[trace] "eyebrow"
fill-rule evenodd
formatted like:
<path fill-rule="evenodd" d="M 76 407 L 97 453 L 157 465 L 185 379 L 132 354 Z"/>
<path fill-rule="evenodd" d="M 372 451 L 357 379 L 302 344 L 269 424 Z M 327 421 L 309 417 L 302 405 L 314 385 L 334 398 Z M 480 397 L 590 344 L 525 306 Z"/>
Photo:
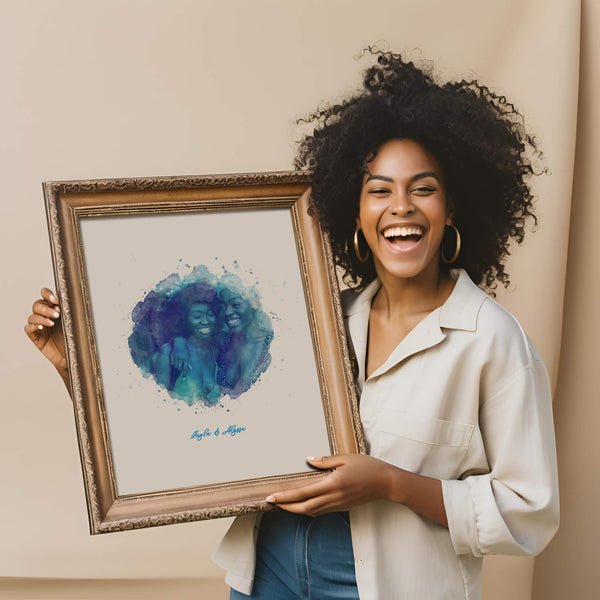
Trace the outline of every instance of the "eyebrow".
<path fill-rule="evenodd" d="M 417 180 L 428 177 L 432 177 L 439 182 L 440 180 L 438 176 L 434 172 L 430 171 L 426 171 L 424 172 L 418 173 L 411 177 L 410 181 L 411 183 Z M 375 179 L 391 183 L 393 183 L 395 179 L 386 176 L 374 174 L 369 174 L 365 182 L 366 183 L 371 180 Z"/>
<path fill-rule="evenodd" d="M 382 175 L 370 174 L 367 178 L 365 183 L 370 181 L 374 179 L 381 180 L 387 182 L 393 183 L 394 181 L 393 179 Z"/>

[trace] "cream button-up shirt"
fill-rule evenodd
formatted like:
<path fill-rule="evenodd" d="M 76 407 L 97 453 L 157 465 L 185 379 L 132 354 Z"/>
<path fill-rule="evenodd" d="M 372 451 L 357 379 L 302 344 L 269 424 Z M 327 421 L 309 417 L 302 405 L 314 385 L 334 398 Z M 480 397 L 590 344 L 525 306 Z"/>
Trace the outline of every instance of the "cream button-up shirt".
<path fill-rule="evenodd" d="M 380 500 L 349 510 L 357 581 L 361 600 L 479 600 L 483 554 L 535 554 L 543 549 L 558 527 L 558 488 L 549 380 L 543 363 L 516 320 L 474 284 L 464 271 L 453 271 L 456 285 L 444 305 L 430 313 L 405 337 L 382 366 L 365 381 L 364 373 L 371 302 L 381 283 L 376 280 L 359 294 L 344 292 L 344 312 L 359 368 L 360 410 L 368 453 L 406 470 L 441 479 L 448 529 L 395 502 Z M 254 514 L 237 519 L 213 555 L 214 560 L 229 571 L 225 581 L 243 593 L 250 593 L 254 568 L 254 549 L 259 519 Z"/>

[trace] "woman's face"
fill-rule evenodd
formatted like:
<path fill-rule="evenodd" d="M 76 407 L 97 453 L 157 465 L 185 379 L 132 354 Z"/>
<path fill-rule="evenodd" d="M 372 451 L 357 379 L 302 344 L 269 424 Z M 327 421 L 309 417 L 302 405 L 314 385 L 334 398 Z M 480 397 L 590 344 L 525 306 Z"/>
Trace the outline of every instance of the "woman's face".
<path fill-rule="evenodd" d="M 438 271 L 440 246 L 444 232 L 444 226 L 452 224 L 452 214 L 447 202 L 442 170 L 434 157 L 415 141 L 408 139 L 394 139 L 383 144 L 378 150 L 374 159 L 367 164 L 368 173 L 363 178 L 357 224 L 362 231 L 373 255 L 376 272 L 381 279 L 388 277 L 406 279 L 429 272 L 436 275 Z"/>
<path fill-rule="evenodd" d="M 193 334 L 206 338 L 212 334 L 216 321 L 216 315 L 208 304 L 199 302 L 191 304 L 188 314 L 188 324 Z"/>
<path fill-rule="evenodd" d="M 226 323 L 232 332 L 239 332 L 243 330 L 247 327 L 252 316 L 252 309 L 249 302 L 236 293 L 224 292 L 221 298 L 223 305 L 223 309 Z"/>

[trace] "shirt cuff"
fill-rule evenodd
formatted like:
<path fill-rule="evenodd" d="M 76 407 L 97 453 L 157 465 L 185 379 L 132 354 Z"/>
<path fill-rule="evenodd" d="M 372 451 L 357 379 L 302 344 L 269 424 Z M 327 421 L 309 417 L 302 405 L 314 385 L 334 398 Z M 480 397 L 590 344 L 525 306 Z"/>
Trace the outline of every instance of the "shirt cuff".
<path fill-rule="evenodd" d="M 483 554 L 480 548 L 476 523 L 476 514 L 470 485 L 467 480 L 442 480 L 442 486 L 443 498 L 451 540 L 456 554 L 472 554 L 476 556 L 482 556 Z"/>
<path fill-rule="evenodd" d="M 252 594 L 253 580 L 245 578 L 233 573 L 228 572 L 225 577 L 225 583 L 235 590 L 239 592 L 248 596 Z"/>

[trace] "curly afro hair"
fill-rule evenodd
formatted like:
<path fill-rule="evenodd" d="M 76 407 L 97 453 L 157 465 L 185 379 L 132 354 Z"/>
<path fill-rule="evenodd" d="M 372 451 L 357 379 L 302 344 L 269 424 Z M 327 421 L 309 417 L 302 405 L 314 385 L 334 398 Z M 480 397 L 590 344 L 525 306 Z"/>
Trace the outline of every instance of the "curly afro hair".
<path fill-rule="evenodd" d="M 358 213 L 360 193 L 367 162 L 373 158 L 378 148 L 391 139 L 413 139 L 435 157 L 444 172 L 446 193 L 454 207 L 454 223 L 462 237 L 462 250 L 452 267 L 464 268 L 475 283 L 483 285 L 492 293 L 499 281 L 506 287 L 510 281 L 503 265 L 511 239 L 519 243 L 523 242 L 527 218 L 538 221 L 532 211 L 532 194 L 526 179 L 537 171 L 533 164 L 542 158 L 534 137 L 525 132 L 522 116 L 504 96 L 498 95 L 476 80 L 438 83 L 429 63 L 417 66 L 400 55 L 368 48 L 376 58 L 376 63 L 365 71 L 362 89 L 355 95 L 338 104 L 319 109 L 298 122 L 316 122 L 315 131 L 301 140 L 294 167 L 313 171 L 312 184 L 313 211 L 330 237 L 336 262 L 344 270 L 344 282 L 361 289 L 376 276 L 372 259 L 362 264 L 355 255 L 352 242 Z M 450 268 L 440 258 L 440 269 Z"/>

